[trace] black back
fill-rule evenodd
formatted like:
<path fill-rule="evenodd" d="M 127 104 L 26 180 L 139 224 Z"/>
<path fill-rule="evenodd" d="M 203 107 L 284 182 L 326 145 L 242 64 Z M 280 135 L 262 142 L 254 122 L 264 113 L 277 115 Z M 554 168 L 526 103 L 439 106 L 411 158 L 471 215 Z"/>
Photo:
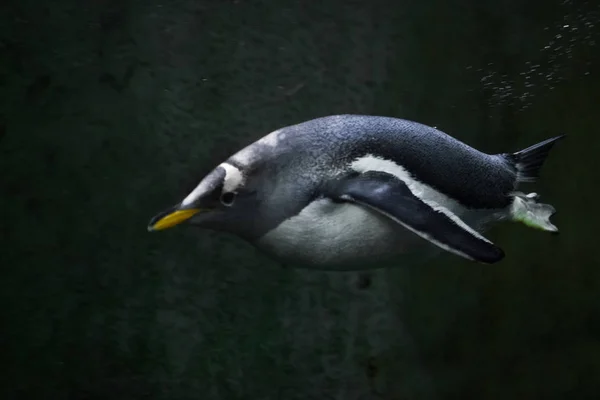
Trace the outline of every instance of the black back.
<path fill-rule="evenodd" d="M 284 128 L 278 132 L 286 137 L 277 146 L 277 152 L 281 151 L 284 146 L 287 150 L 282 159 L 285 163 L 300 164 L 306 174 L 325 173 L 327 169 L 342 167 L 357 158 L 369 154 L 393 161 L 407 169 L 415 178 L 456 200 L 466 207 L 481 209 L 503 208 L 510 204 L 509 193 L 514 190 L 516 182 L 515 169 L 502 156 L 485 154 L 475 149 L 439 130 L 419 123 L 395 118 L 357 115 L 340 115 L 320 118 Z"/>

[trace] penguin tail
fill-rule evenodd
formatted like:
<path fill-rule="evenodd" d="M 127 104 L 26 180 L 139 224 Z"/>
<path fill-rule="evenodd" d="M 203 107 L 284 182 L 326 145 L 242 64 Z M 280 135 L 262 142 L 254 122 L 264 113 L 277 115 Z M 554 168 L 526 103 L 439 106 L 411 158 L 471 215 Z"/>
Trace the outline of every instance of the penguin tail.
<path fill-rule="evenodd" d="M 540 170 L 550 151 L 557 141 L 563 139 L 566 135 L 564 134 L 559 136 L 553 137 L 514 153 L 506 154 L 504 156 L 514 167 L 516 169 L 517 177 L 517 183 L 534 182 L 539 176 Z"/>

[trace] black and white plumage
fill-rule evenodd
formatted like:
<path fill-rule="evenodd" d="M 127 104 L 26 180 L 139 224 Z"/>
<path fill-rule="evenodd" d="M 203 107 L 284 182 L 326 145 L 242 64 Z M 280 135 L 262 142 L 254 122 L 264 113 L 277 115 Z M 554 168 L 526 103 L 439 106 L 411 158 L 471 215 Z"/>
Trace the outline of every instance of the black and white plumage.
<path fill-rule="evenodd" d="M 548 221 L 555 208 L 537 202 L 537 196 L 517 192 L 518 183 L 534 181 L 549 151 L 559 137 L 553 138 L 516 153 L 491 155 L 483 153 L 436 129 L 411 121 L 386 117 L 351 115 L 341 115 L 320 118 L 279 129 L 236 153 L 215 168 L 182 202 L 153 218 L 149 230 L 162 229 L 187 220 L 193 224 L 238 235 L 273 256 L 288 263 L 325 269 L 355 269 L 370 264 L 402 263 L 405 258 L 427 254 L 436 247 L 475 261 L 493 264 L 504 257 L 503 251 L 480 234 L 489 222 L 505 219 L 520 220 L 531 226 L 548 231 L 558 230 Z"/>

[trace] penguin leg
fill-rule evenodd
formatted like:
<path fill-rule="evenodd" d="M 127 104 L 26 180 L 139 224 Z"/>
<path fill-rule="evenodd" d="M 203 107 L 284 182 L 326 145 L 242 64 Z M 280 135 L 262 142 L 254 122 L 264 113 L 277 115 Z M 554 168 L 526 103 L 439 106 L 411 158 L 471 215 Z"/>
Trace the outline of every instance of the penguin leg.
<path fill-rule="evenodd" d="M 412 232 L 445 250 L 470 260 L 490 264 L 500 261 L 504 256 L 503 250 L 492 243 L 477 232 L 449 210 L 435 203 L 422 200 L 410 190 L 404 181 L 388 173 L 377 171 L 369 171 L 362 174 L 348 177 L 335 182 L 329 189 L 328 196 L 335 201 L 345 201 L 369 208 L 384 215 Z"/>

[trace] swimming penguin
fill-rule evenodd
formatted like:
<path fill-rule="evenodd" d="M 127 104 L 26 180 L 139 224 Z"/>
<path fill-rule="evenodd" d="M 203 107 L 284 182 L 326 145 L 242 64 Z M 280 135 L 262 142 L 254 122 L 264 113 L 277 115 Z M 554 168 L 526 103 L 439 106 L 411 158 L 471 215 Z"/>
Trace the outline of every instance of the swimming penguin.
<path fill-rule="evenodd" d="M 228 232 L 244 239 L 272 257 L 288 264 L 330 270 L 361 269 L 368 265 L 400 265 L 411 257 L 430 254 L 432 249 L 442 249 L 469 260 L 490 264 L 503 260 L 504 251 L 481 234 L 491 223 L 502 220 L 520 221 L 531 227 L 551 232 L 559 231 L 549 220 L 556 210 L 550 205 L 538 203 L 539 196 L 518 191 L 519 183 L 534 182 L 551 148 L 563 135 L 552 138 L 515 153 L 485 154 L 438 130 L 416 122 L 388 117 L 353 115 L 334 115 L 315 119 L 276 130 L 233 155 L 215 168 L 181 202 L 152 218 L 148 231 L 161 230 L 185 222 L 212 230 Z"/>

